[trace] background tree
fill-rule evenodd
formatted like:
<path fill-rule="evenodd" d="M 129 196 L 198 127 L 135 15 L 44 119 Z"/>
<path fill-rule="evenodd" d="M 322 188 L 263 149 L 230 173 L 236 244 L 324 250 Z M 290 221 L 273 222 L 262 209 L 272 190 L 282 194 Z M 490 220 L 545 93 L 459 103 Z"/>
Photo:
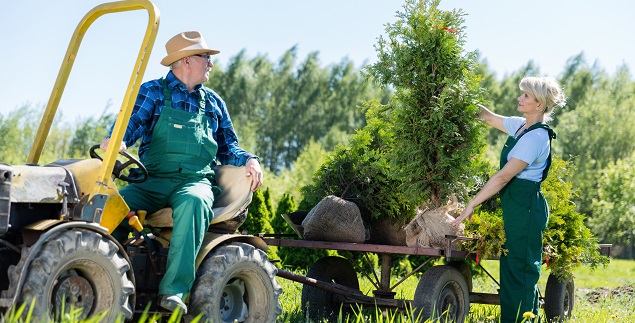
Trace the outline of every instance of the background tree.
<path fill-rule="evenodd" d="M 92 146 L 100 143 L 108 134 L 115 120 L 116 115 L 106 113 L 109 106 L 107 106 L 101 116 L 97 118 L 91 117 L 82 120 L 78 120 L 74 128 L 73 135 L 69 136 L 70 140 L 67 154 L 72 158 L 84 158 L 88 157 L 89 151 Z"/>
<path fill-rule="evenodd" d="M 281 203 L 285 195 L 289 195 L 295 201 L 301 200 L 302 196 L 300 192 L 301 188 L 311 183 L 312 176 L 317 171 L 324 161 L 327 153 L 323 148 L 321 144 L 312 140 L 311 142 L 306 145 L 301 153 L 291 167 L 283 169 L 277 175 L 271 172 L 265 171 L 265 177 L 266 179 L 264 185 L 271 193 L 271 199 L 274 208 L 280 208 L 276 203 Z"/>
<path fill-rule="evenodd" d="M 223 97 L 227 104 L 242 142 L 246 139 L 244 147 L 250 149 L 260 156 L 264 165 L 277 174 L 283 169 L 292 165 L 307 144 L 313 140 L 321 143 L 325 149 L 330 150 L 344 138 L 343 134 L 350 134 L 365 124 L 364 114 L 355 108 L 362 100 L 376 98 L 384 102 L 388 100 L 389 92 L 365 82 L 351 61 L 344 59 L 340 63 L 323 68 L 319 66 L 318 52 L 310 53 L 304 61 L 298 63 L 294 47 L 284 54 L 277 64 L 270 63 L 264 55 L 248 60 L 242 52 L 231 59 L 227 71 L 215 69 L 207 85 L 214 89 Z"/>
<path fill-rule="evenodd" d="M 43 112 L 43 109 L 34 109 L 30 104 L 26 104 L 5 116 L 0 116 L 0 141 L 3 147 L 0 150 L 0 161 L 9 165 L 20 164 L 24 164 L 33 143 L 38 124 L 32 122 L 35 120 L 39 120 Z"/>
<path fill-rule="evenodd" d="M 631 81 L 628 68 L 622 67 L 613 78 L 603 73 L 595 83 L 593 87 L 584 94 L 585 99 L 573 110 L 568 111 L 557 117 L 559 121 L 557 131 L 563 135 L 558 138 L 555 148 L 565 159 L 572 160 L 578 169 L 572 176 L 572 180 L 580 190 L 580 198 L 576 200 L 580 211 L 587 214 L 591 214 L 591 201 L 597 198 L 598 186 L 598 177 L 603 169 L 612 162 L 629 157 L 635 150 L 635 128 L 629 125 L 635 124 L 635 84 Z"/>
<path fill-rule="evenodd" d="M 598 179 L 597 191 L 597 198 L 593 199 L 592 206 L 593 216 L 589 222 L 590 227 L 597 233 L 601 241 L 613 244 L 615 253 L 625 255 L 629 253 L 630 243 L 629 239 L 635 232 L 635 152 L 626 158 L 610 163 L 601 173 Z"/>

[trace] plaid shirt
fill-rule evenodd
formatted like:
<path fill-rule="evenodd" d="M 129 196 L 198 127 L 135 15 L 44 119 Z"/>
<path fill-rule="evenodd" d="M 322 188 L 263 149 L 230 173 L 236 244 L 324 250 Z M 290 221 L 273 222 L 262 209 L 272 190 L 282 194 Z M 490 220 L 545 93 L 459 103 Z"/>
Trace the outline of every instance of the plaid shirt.
<path fill-rule="evenodd" d="M 212 121 L 213 138 L 218 143 L 218 151 L 214 163 L 219 162 L 224 165 L 244 166 L 250 158 L 259 158 L 253 154 L 247 152 L 239 147 L 237 136 L 224 101 L 213 91 L 198 84 L 192 93 L 188 92 L 185 85 L 176 78 L 170 70 L 165 79 L 172 94 L 172 108 L 197 113 L 199 109 L 199 89 L 203 88 L 206 93 L 205 113 Z M 139 150 L 139 156 L 142 161 L 149 148 L 152 137 L 152 133 L 164 106 L 163 87 L 159 79 L 142 83 L 124 137 L 125 144 L 130 147 L 141 137 L 141 142 Z"/>

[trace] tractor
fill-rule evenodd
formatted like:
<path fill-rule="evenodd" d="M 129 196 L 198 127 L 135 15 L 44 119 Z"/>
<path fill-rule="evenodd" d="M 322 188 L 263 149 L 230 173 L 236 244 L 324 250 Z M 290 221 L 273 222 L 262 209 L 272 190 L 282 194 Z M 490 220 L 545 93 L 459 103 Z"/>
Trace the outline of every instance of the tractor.
<path fill-rule="evenodd" d="M 120 142 L 123 138 L 159 27 L 159 11 L 149 0 L 124 0 L 98 5 L 85 15 L 76 28 L 70 42 L 27 160 L 24 165 L 0 165 L 0 306 L 6 317 L 12 315 L 26 317 L 28 313 L 39 321 L 55 321 L 70 311 L 77 311 L 80 319 L 100 316 L 100 321 L 133 320 L 145 312 L 171 314 L 159 307 L 158 286 L 165 270 L 172 224 L 171 209 L 166 208 L 148 216 L 143 210 L 131 210 L 118 192 L 115 179 L 130 182 L 146 180 L 148 172 L 139 160 L 126 152 L 119 154 L 113 144 L 100 156 L 97 144 L 91 148 L 86 159 L 61 159 L 42 166 L 38 163 L 82 39 L 90 25 L 102 15 L 133 10 L 147 10 L 148 22 L 131 77 L 111 135 L 111 141 Z M 247 207 L 251 201 L 250 178 L 245 176 L 244 167 L 216 166 L 216 176 L 223 193 L 216 199 L 213 209 L 215 215 L 196 260 L 197 270 L 196 279 L 187 300 L 189 310 L 184 319 L 192 320 L 200 315 L 203 320 L 218 322 L 273 322 L 281 312 L 279 297 L 282 290 L 276 280 L 277 268 L 266 258 L 267 245 L 261 238 L 239 233 L 238 228 L 247 219 Z M 111 234 L 122 221 L 127 221 L 135 229 L 127 241 L 119 242 Z"/>

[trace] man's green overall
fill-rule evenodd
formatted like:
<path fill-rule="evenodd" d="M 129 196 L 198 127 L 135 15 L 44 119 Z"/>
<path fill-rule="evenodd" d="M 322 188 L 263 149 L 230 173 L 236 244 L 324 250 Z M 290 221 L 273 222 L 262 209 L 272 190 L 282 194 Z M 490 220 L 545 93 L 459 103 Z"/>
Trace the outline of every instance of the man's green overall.
<path fill-rule="evenodd" d="M 549 214 L 548 204 L 541 191 L 541 183 L 514 177 L 500 192 L 506 241 L 503 247 L 508 250 L 507 254 L 500 257 L 500 282 L 501 322 L 522 322 L 524 312 L 531 312 L 538 316 L 539 302 L 537 286 L 542 262 L 542 242 L 543 232 L 547 225 Z M 501 153 L 500 168 L 502 169 L 507 162 L 507 156 L 523 134 L 535 129 L 544 128 L 549 132 L 550 139 L 555 137 L 555 132 L 542 122 L 530 127 L 517 138 L 509 136 Z M 547 159 L 547 164 L 542 176 L 542 182 L 546 179 L 551 163 L 551 152 Z"/>
<path fill-rule="evenodd" d="M 145 210 L 150 214 L 166 206 L 172 207 L 174 225 L 171 238 L 166 271 L 159 287 L 159 294 L 164 295 L 176 295 L 182 298 L 188 293 L 195 279 L 195 259 L 213 216 L 214 191 L 218 192 L 218 187 L 212 186 L 215 182 L 213 169 L 211 165 L 217 152 L 217 144 L 213 139 L 210 118 L 204 114 L 205 102 L 205 92 L 201 89 L 199 93 L 199 113 L 193 113 L 172 108 L 171 94 L 166 83 L 162 78 L 164 97 L 164 106 L 153 131 L 149 149 L 142 161 L 151 176 L 144 183 L 130 184 L 119 192 L 132 210 Z"/>

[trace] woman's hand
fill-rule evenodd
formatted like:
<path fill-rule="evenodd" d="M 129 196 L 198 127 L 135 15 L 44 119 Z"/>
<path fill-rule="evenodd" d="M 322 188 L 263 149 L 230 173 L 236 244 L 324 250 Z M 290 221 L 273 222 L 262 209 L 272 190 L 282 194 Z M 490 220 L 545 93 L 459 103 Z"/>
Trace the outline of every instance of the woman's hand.
<path fill-rule="evenodd" d="M 470 204 L 467 205 L 462 212 L 454 221 L 450 222 L 451 225 L 456 227 L 460 225 L 462 221 L 466 218 L 471 222 L 472 220 L 472 215 L 474 212 L 474 208 L 470 206 Z"/>
<path fill-rule="evenodd" d="M 260 166 L 259 162 L 256 158 L 252 158 L 247 161 L 246 167 L 246 177 L 252 177 L 252 182 L 251 189 L 253 193 L 262 185 L 263 181 L 263 173 Z"/>

